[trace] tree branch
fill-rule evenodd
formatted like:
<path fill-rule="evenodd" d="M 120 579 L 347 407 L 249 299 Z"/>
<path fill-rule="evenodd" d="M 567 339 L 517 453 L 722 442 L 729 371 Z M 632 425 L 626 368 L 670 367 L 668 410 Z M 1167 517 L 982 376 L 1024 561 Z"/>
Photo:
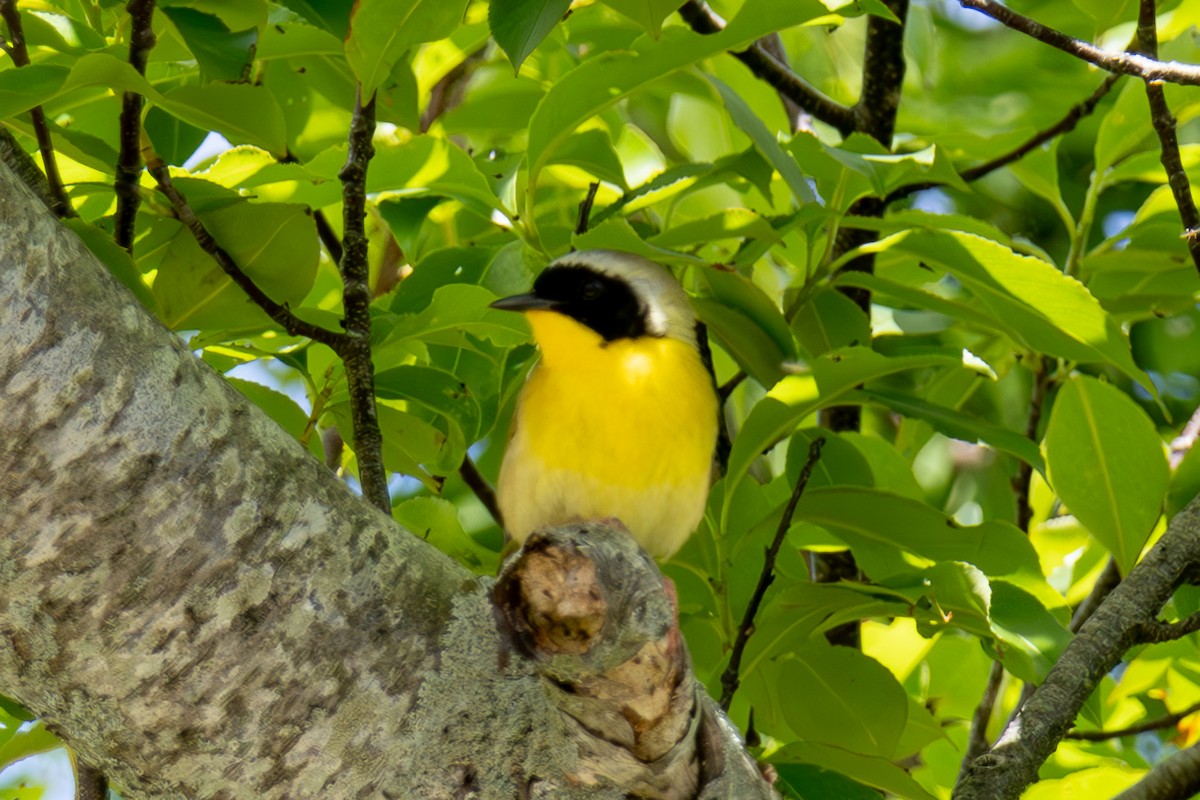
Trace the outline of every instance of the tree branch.
<path fill-rule="evenodd" d="M 1106 741 L 1111 739 L 1137 735 L 1143 733 L 1175 727 L 1182 720 L 1200 710 L 1200 701 L 1181 711 L 1121 729 L 1109 730 L 1083 731 L 1074 730 L 1065 735 L 1067 739 L 1083 741 Z"/>
<path fill-rule="evenodd" d="M 1200 559 L 1200 496 L 1173 518 L 1167 531 L 1121 583 L 1115 587 L 1086 622 L 1004 732 L 997 744 L 969 766 L 952 795 L 957 800 L 1015 800 L 1037 777 L 1038 769 L 1068 732 L 1082 706 L 1101 679 L 1139 639 L 1143 626 L 1157 615 L 1191 564 Z"/>
<path fill-rule="evenodd" d="M 310 323 L 295 316 L 287 306 L 274 301 L 242 270 L 233 257 L 218 244 L 171 180 L 169 168 L 151 146 L 148 139 L 143 139 L 142 156 L 148 170 L 154 178 L 161 193 L 168 199 L 177 218 L 190 230 L 200 247 L 211 256 L 229 277 L 273 320 L 291 335 L 304 336 L 340 351 L 344 344 L 344 335 Z"/>
<path fill-rule="evenodd" d="M 824 437 L 817 437 L 810 445 L 806 461 L 799 475 L 797 482 L 785 507 L 772 542 L 765 551 L 763 567 L 758 582 L 745 610 L 731 653 L 729 664 L 721 676 L 722 694 L 719 704 L 724 711 L 729 709 L 733 696 L 740 684 L 740 664 L 745 648 L 754 629 L 754 621 L 767 591 L 775 579 L 774 567 L 780 549 L 791 524 L 797 505 L 805 490 L 813 469 L 820 458 L 825 441 Z"/>
<path fill-rule="evenodd" d="M 1200 611 L 1176 622 L 1170 623 L 1155 619 L 1147 621 L 1140 626 L 1137 637 L 1141 643 L 1160 643 L 1177 640 L 1200 630 Z"/>
<path fill-rule="evenodd" d="M 1167 103 L 1161 83 L 1154 81 L 1146 81 L 1146 92 L 1149 103 L 1152 123 L 1160 141 L 1160 158 L 1181 217 L 1184 230 L 1183 235 L 1194 264 L 1200 272 L 1200 214 L 1191 193 L 1190 183 L 1182 163 L 1176 131 L 1176 122 Z M 1139 4 L 1139 16 L 1137 32 L 1139 50 L 1151 57 L 1157 57 L 1156 0 L 1141 0 Z"/>
<path fill-rule="evenodd" d="M 1113 800 L 1186 800 L 1195 796 L 1200 790 L 1200 744 L 1194 744 L 1154 766 L 1146 776 L 1129 788 L 1114 797 Z"/>
<path fill-rule="evenodd" d="M 589 228 L 591 211 L 594 204 L 595 198 L 600 185 L 600 181 L 594 181 L 589 184 L 587 193 L 584 199 L 580 204 L 578 210 L 577 223 L 574 232 L 577 235 L 581 235 L 587 232 Z"/>
<path fill-rule="evenodd" d="M 1104 50 L 1092 44 L 1074 38 L 1013 11 L 995 0 L 958 0 L 961 6 L 978 11 L 1012 29 L 1111 72 L 1133 75 L 1148 81 L 1161 81 L 1189 85 L 1200 85 L 1200 66 L 1175 62 L 1164 62 L 1135 53 L 1126 52 L 1116 53 Z"/>
<path fill-rule="evenodd" d="M 390 515 L 391 505 L 382 453 L 382 435 L 379 427 L 374 396 L 374 372 L 370 344 L 370 308 L 372 293 L 369 281 L 368 242 L 365 231 L 366 201 L 365 183 L 369 165 L 374 153 L 372 140 L 375 128 L 375 97 L 363 103 L 360 88 L 350 126 L 347 162 L 338 173 L 343 185 L 343 256 L 339 264 L 343 285 L 344 326 L 346 339 L 340 353 L 346 368 L 353 428 L 354 448 L 363 495 L 373 505 Z"/>
<path fill-rule="evenodd" d="M 857 129 L 853 111 L 824 94 L 795 74 L 792 70 L 756 42 L 745 51 L 730 53 L 746 65 L 755 76 L 772 86 L 781 95 L 789 99 L 817 119 L 835 128 L 844 136 Z M 687 0 L 679 10 L 680 16 L 699 34 L 711 34 L 724 29 L 725 21 L 708 7 L 704 0 Z"/>
<path fill-rule="evenodd" d="M 63 185 L 58 168 L 50 129 L 41 105 L 36 105 L 28 111 L 32 123 L 42 160 L 51 200 L 50 208 L 60 218 L 68 218 L 77 216 Z M 18 68 L 28 66 L 30 62 L 20 14 L 16 4 L 17 0 L 0 0 L 0 16 L 8 27 L 11 43 L 6 50 Z"/>
<path fill-rule="evenodd" d="M 141 131 L 141 116 L 144 100 L 138 92 L 124 92 L 119 125 L 119 150 L 114 183 L 117 204 L 114 221 L 114 240 L 121 247 L 132 253 L 137 212 L 140 202 L 139 184 L 143 168 L 140 145 Z M 155 0 L 129 0 L 126 9 L 132 19 L 128 61 L 140 75 L 144 75 L 149 54 L 156 42 L 152 26 Z"/>

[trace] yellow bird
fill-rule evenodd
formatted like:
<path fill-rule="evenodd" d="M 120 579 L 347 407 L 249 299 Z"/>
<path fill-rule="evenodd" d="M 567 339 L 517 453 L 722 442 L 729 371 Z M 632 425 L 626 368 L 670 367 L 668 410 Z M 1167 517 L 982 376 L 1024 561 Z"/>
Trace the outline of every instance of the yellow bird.
<path fill-rule="evenodd" d="M 658 560 L 668 559 L 684 544 L 702 518 L 711 481 L 718 420 L 718 402 L 712 377 L 699 351 L 694 314 L 684 291 L 665 268 L 640 256 L 608 250 L 577 251 L 554 261 L 537 277 L 531 293 L 497 300 L 492 307 L 525 313 L 541 354 L 518 398 L 512 431 L 499 476 L 497 497 L 507 535 L 520 544 L 535 528 L 579 520 L 618 517 L 647 552 Z"/>

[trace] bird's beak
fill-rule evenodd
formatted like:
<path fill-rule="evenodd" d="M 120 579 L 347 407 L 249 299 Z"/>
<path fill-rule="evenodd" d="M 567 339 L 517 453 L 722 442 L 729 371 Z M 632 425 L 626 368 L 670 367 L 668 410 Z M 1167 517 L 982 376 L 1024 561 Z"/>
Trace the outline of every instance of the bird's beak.
<path fill-rule="evenodd" d="M 490 307 L 498 309 L 521 312 L 533 310 L 554 310 L 558 308 L 558 302 L 533 294 L 523 294 L 503 298 L 491 303 Z"/>

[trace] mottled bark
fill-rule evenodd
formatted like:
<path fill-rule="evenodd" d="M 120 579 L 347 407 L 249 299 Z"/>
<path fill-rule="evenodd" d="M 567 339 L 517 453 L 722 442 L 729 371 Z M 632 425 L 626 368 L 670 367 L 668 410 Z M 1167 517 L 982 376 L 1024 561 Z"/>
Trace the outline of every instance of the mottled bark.
<path fill-rule="evenodd" d="M 625 788 L 572 784 L 581 755 L 532 660 L 507 646 L 491 601 L 494 580 L 471 575 L 354 495 L 150 316 L 7 170 L 0 166 L 0 390 L 0 689 L 40 715 L 127 798 L 619 798 Z M 701 798 L 767 796 L 726 722 L 700 696 Z"/>

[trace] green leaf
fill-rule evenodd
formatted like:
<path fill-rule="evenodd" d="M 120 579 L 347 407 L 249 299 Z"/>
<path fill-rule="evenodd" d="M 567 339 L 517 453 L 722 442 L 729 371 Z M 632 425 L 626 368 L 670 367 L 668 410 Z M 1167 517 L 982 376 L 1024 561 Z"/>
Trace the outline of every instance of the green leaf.
<path fill-rule="evenodd" d="M 578 167 L 599 179 L 626 189 L 624 171 L 620 157 L 616 152 L 607 133 L 598 129 L 587 129 L 569 137 L 555 153 L 548 163 L 555 164 L 567 164 Z"/>
<path fill-rule="evenodd" d="M 659 41 L 644 37 L 635 42 L 632 51 L 604 52 L 588 60 L 556 81 L 539 104 L 529 124 L 528 160 L 530 194 L 535 190 L 539 174 L 553 153 L 578 126 L 632 92 L 654 81 L 706 58 L 718 55 L 727 50 L 737 50 L 765 35 L 787 27 L 801 25 L 828 14 L 826 7 L 816 0 L 799 0 L 785 3 L 772 0 L 750 0 L 720 33 L 704 36 L 676 28 L 666 29 Z"/>
<path fill-rule="evenodd" d="M 403 365 L 382 371 L 375 376 L 375 395 L 382 399 L 406 401 L 411 412 L 414 404 L 446 419 L 459 430 L 459 439 L 468 444 L 474 441 L 479 436 L 480 407 L 469 387 L 455 376 L 439 369 L 418 365 Z"/>
<path fill-rule="evenodd" d="M 754 406 L 733 443 L 727 471 L 726 498 L 732 497 L 735 488 L 748 473 L 752 461 L 784 438 L 808 416 L 825 407 L 836 404 L 857 385 L 873 379 L 913 369 L 960 364 L 959 360 L 940 354 L 895 357 L 889 358 L 862 346 L 835 351 L 817 358 L 812 363 L 812 374 L 786 376 L 772 388 L 766 397 Z M 728 519 L 729 507 L 728 501 L 722 513 L 722 520 Z"/>
<path fill-rule="evenodd" d="M 261 409 L 294 438 L 299 441 L 304 434 L 308 421 L 308 416 L 290 396 L 258 383 L 226 375 L 226 380 Z M 315 455 L 324 455 L 320 452 L 319 437 L 313 436 L 310 440 L 310 448 Z"/>
<path fill-rule="evenodd" d="M 982 443 L 1013 455 L 1031 465 L 1040 472 L 1045 473 L 1046 466 L 1037 444 L 1023 435 L 962 411 L 926 401 L 918 397 L 881 390 L 860 390 L 851 394 L 847 402 L 876 402 L 902 415 L 930 423 L 936 430 L 944 435 L 971 443 Z"/>
<path fill-rule="evenodd" d="M 312 285 L 316 272 L 319 250 L 315 223 L 307 209 L 296 205 L 240 202 L 199 216 L 211 234 L 250 278 L 274 301 L 298 307 Z M 190 231 L 176 224 L 152 287 L 164 322 L 173 329 L 234 328 L 255 323 L 269 328 L 274 325 L 195 241 Z"/>
<path fill-rule="evenodd" d="M 679 8 L 680 4 L 679 0 L 604 0 L 605 4 L 642 26 L 652 36 L 657 38 L 662 30 L 662 23 L 668 16 Z"/>
<path fill-rule="evenodd" d="M 393 68 L 409 49 L 419 43 L 435 41 L 449 36 L 463 19 L 466 3 L 462 0 L 357 0 L 350 18 L 350 31 L 345 43 L 346 57 L 361 85 L 364 101 L 385 83 Z"/>
<path fill-rule="evenodd" d="M 160 10 L 173 23 L 197 61 L 203 74 L 211 80 L 240 82 L 246 79 L 254 59 L 258 40 L 258 28 L 254 27 L 232 32 L 219 17 L 189 8 L 175 7 L 164 7 Z"/>
<path fill-rule="evenodd" d="M 803 763 L 815 765 L 847 775 L 864 784 L 906 800 L 937 800 L 900 767 L 893 764 L 888 758 L 870 756 L 849 752 L 843 749 L 816 742 L 793 742 L 772 755 L 771 760 L 775 763 Z M 787 696 L 793 696 L 794 690 Z"/>
<path fill-rule="evenodd" d="M 62 219 L 62 223 L 76 233 L 88 248 L 109 270 L 123 284 L 134 293 L 143 306 L 152 311 L 156 310 L 156 301 L 150 289 L 146 284 L 128 252 L 116 244 L 111 235 L 78 218 Z"/>
<path fill-rule="evenodd" d="M 567 12 L 572 0 L 491 0 L 488 9 L 488 20 L 493 38 L 508 57 L 514 68 L 514 72 L 519 72 L 522 62 L 535 49 Z"/>
<path fill-rule="evenodd" d="M 892 757 L 907 721 L 908 701 L 904 690 L 889 671 L 878 662 L 851 648 L 817 646 L 804 649 L 783 663 L 781 679 L 789 687 L 806 686 L 804 703 L 788 703 L 782 712 L 792 730 L 806 742 L 820 742 L 859 753 L 887 758 Z M 849 684 L 854 686 L 852 695 L 843 688 Z"/>
<path fill-rule="evenodd" d="M 465 532 L 459 519 L 457 508 L 447 500 L 437 497 L 416 497 L 396 503 L 392 510 L 394 519 L 414 535 L 424 539 L 469 568 L 482 574 L 495 574 L 499 561 L 499 554 L 486 548 Z"/>
<path fill-rule="evenodd" d="M 519 314 L 490 308 L 490 303 L 497 299 L 495 295 L 480 286 L 453 283 L 435 289 L 428 307 L 416 314 L 397 315 L 393 318 L 380 318 L 377 335 L 380 339 L 379 349 L 407 339 L 417 339 L 432 343 L 464 346 L 464 334 L 481 337 L 501 346 L 511 346 L 529 341 L 528 327 Z"/>
<path fill-rule="evenodd" d="M 1012 340 L 1030 349 L 1085 363 L 1105 363 L 1116 367 L 1151 392 L 1157 392 L 1150 380 L 1132 359 L 1127 336 L 1083 285 L 1040 258 L 1021 255 L 999 243 L 974 235 L 952 231 L 911 231 L 894 235 L 862 249 L 869 252 L 900 251 L 927 262 L 936 263 L 959 280 L 978 300 L 991 323 L 1003 330 Z"/>
<path fill-rule="evenodd" d="M 62 747 L 63 743 L 45 728 L 40 720 L 14 729 L 0 728 L 0 769 L 26 757 L 47 752 Z"/>
<path fill-rule="evenodd" d="M 799 800 L 827 800 L 832 797 L 841 800 L 879 800 L 880 793 L 837 772 L 810 764 L 791 764 L 775 763 L 774 766 L 779 777 L 778 787 L 786 790 L 789 797 Z"/>
<path fill-rule="evenodd" d="M 799 204 L 810 204 L 818 202 L 816 196 L 797 160 L 780 146 L 775 136 L 742 98 L 723 82 L 709 74 L 708 79 L 717 89 L 732 119 L 749 137 L 759 151 L 779 173 Z"/>
<path fill-rule="evenodd" d="M 1124 575 L 1133 566 L 1159 517 L 1170 478 L 1162 442 L 1151 420 L 1133 400 L 1116 388 L 1088 376 L 1076 375 L 1064 383 L 1055 399 L 1043 445 L 1051 485 L 1073 515 L 1112 553 Z"/>
<path fill-rule="evenodd" d="M 866 345 L 871 341 L 870 323 L 868 317 L 856 303 L 841 292 L 829 289 L 821 289 L 813 294 L 797 311 L 790 326 L 804 348 L 811 356 L 820 356 L 839 348 Z"/>
<path fill-rule="evenodd" d="M 783 362 L 794 359 L 796 353 L 790 330 L 779 309 L 771 299 L 750 280 L 735 272 L 718 269 L 698 270 L 699 281 L 713 300 L 702 298 L 693 301 L 700 319 L 709 326 L 709 331 L 726 351 L 757 380 L 764 385 L 771 385 L 781 378 Z"/>
<path fill-rule="evenodd" d="M 219 132 L 233 144 L 254 144 L 281 158 L 286 150 L 285 123 L 283 113 L 273 94 L 263 86 L 211 83 L 206 85 L 183 86 L 168 92 L 157 102 L 160 107 L 197 128 Z"/>

